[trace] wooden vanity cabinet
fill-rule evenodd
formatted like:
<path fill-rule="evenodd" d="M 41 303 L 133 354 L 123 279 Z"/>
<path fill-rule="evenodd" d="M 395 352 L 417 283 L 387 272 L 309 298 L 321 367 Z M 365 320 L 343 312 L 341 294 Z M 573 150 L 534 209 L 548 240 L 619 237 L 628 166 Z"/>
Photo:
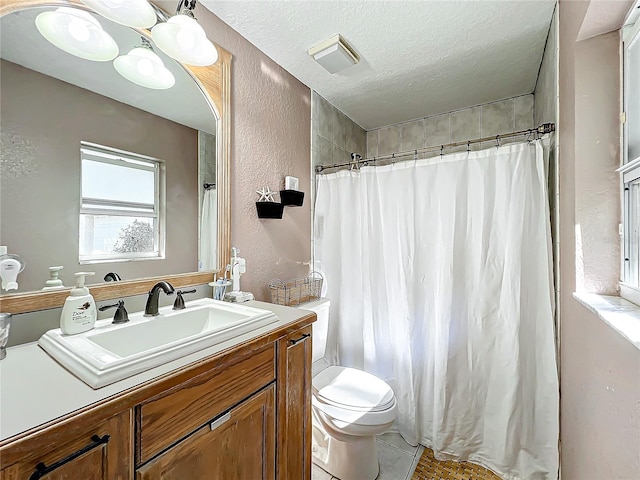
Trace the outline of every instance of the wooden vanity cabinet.
<path fill-rule="evenodd" d="M 311 383 L 312 345 L 311 326 L 307 326 L 284 337 L 278 341 L 278 444 L 277 450 L 278 464 L 278 480 L 302 480 L 311 478 Z"/>
<path fill-rule="evenodd" d="M 261 391 L 203 427 L 143 466 L 136 471 L 136 480 L 184 480 L 189 479 L 236 480 L 275 480 L 275 386 L 272 384 Z"/>
<path fill-rule="evenodd" d="M 216 367 L 192 378 L 141 403 L 136 406 L 136 466 L 143 464 L 167 448 L 227 411 L 276 380 L 276 346 L 272 343 L 260 349 L 239 357 L 231 356 Z"/>
<path fill-rule="evenodd" d="M 303 317 L 299 322 L 196 363 L 186 368 L 125 392 L 12 440 L 0 444 L 0 480 L 192 480 L 311 480 L 311 317 Z"/>
<path fill-rule="evenodd" d="M 0 452 L 0 464 L 9 466 L 0 470 L 0 480 L 81 480 L 128 480 L 133 466 L 130 453 L 133 445 L 132 411 L 126 411 L 92 426 L 92 422 L 97 419 L 91 415 L 69 420 L 45 429 L 34 435 L 28 436 L 11 444 Z"/>

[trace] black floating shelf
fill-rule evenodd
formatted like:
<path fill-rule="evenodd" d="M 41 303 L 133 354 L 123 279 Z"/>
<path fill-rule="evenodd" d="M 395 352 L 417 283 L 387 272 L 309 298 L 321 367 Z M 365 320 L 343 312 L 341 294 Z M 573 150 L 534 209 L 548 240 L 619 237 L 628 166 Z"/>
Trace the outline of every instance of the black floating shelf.
<path fill-rule="evenodd" d="M 281 219 L 283 215 L 284 204 L 277 202 L 256 202 L 257 213 L 259 218 L 268 219 Z"/>
<path fill-rule="evenodd" d="M 302 206 L 304 199 L 304 192 L 295 190 L 280 190 L 280 196 L 282 204 L 286 206 Z"/>

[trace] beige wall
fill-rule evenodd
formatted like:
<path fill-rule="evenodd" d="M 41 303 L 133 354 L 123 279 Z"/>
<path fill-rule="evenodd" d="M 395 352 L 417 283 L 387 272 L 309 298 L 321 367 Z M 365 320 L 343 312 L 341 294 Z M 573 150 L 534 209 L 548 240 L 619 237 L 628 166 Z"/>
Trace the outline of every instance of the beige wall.
<path fill-rule="evenodd" d="M 269 300 L 268 282 L 276 277 L 285 280 L 308 274 L 311 256 L 310 171 L 310 151 L 311 109 L 310 90 L 209 11 L 198 5 L 196 16 L 210 38 L 232 53 L 232 150 L 232 199 L 232 245 L 240 248 L 240 255 L 247 260 L 247 273 L 241 277 L 241 290 L 253 292 L 258 300 Z M 299 177 L 301 190 L 306 193 L 303 207 L 286 207 L 282 220 L 262 220 L 257 218 L 255 203 L 258 197 L 254 191 L 266 186 L 278 191 L 284 187 L 284 178 L 287 174 Z"/>
<path fill-rule="evenodd" d="M 576 39 L 589 4 L 584 1 L 561 1 L 559 5 L 560 90 L 559 137 L 560 208 L 561 378 L 561 467 L 563 480 L 583 480 L 636 479 L 640 470 L 640 351 L 575 300 L 572 295 L 576 288 L 576 225 L 580 224 L 580 230 L 592 232 L 587 238 L 592 244 L 582 248 L 589 266 L 595 271 L 601 268 L 607 285 L 611 285 L 617 277 L 613 265 L 617 251 L 611 240 L 616 237 L 619 212 L 614 202 L 618 195 L 616 164 L 618 136 L 619 60 L 616 34 L 608 34 L 577 43 Z M 607 200 L 599 193 L 607 193 Z"/>
<path fill-rule="evenodd" d="M 576 168 L 575 173 L 576 195 L 576 241 L 578 248 L 576 261 L 577 289 L 595 293 L 617 294 L 620 277 L 620 239 L 618 228 L 621 219 L 619 189 L 619 178 L 615 171 L 620 165 L 620 54 L 620 41 L 619 32 L 612 32 L 575 43 L 575 75 L 576 121 L 575 126 Z"/>
<path fill-rule="evenodd" d="M 447 113 L 374 129 L 367 132 L 367 158 L 405 151 L 496 135 L 533 127 L 533 95 L 529 94 L 476 106 Z M 477 150 L 490 145 L 473 144 L 470 149 Z M 456 149 L 448 149 L 446 153 L 453 153 Z M 507 143 L 514 140 L 506 139 L 501 143 Z M 456 150 L 462 150 L 468 148 L 464 146 Z"/>
<path fill-rule="evenodd" d="M 106 272 L 115 271 L 124 279 L 197 271 L 197 234 L 198 212 L 197 165 L 197 131 L 6 61 L 1 61 L 2 169 L 0 190 L 1 244 L 10 247 L 8 252 L 23 255 L 28 267 L 17 277 L 21 292 L 41 289 L 49 276 L 48 266 L 63 265 L 62 280 L 67 287 L 74 285 L 73 273 L 82 270 L 96 271 L 96 276 L 88 279 L 89 283 L 101 282 Z M 80 191 L 80 141 L 87 141 L 165 160 L 167 212 L 166 260 L 80 265 L 78 259 Z"/>

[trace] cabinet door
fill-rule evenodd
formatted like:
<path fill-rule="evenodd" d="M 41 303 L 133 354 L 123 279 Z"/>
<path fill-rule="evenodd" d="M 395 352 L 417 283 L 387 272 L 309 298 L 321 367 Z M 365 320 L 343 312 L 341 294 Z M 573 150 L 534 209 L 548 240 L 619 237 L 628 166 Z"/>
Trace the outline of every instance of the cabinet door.
<path fill-rule="evenodd" d="M 312 349 L 311 325 L 289 335 L 279 341 L 278 350 L 278 477 L 281 480 L 311 480 L 311 377 Z"/>
<path fill-rule="evenodd" d="M 274 406 L 275 388 L 273 384 L 193 433 L 193 434 L 138 469 L 136 473 L 136 480 L 275 480 L 275 410 Z"/>
<path fill-rule="evenodd" d="M 89 429 L 85 429 L 81 418 L 45 431 L 33 437 L 20 440 L 0 453 L 3 465 L 12 464 L 0 471 L 0 480 L 28 480 L 32 479 L 53 480 L 129 480 L 132 474 L 132 456 L 133 450 L 132 413 L 128 411 Z M 19 459 L 13 464 L 13 458 Z"/>

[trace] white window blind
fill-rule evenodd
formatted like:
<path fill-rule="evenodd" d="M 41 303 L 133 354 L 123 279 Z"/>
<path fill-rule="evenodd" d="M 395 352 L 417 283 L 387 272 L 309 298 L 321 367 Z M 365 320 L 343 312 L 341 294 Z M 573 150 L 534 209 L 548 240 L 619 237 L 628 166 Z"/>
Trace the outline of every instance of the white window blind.
<path fill-rule="evenodd" d="M 81 263 L 158 258 L 162 256 L 163 235 L 160 226 L 160 164 L 158 160 L 128 152 L 121 151 L 83 142 L 81 146 L 81 198 L 79 244 L 79 259 Z"/>

